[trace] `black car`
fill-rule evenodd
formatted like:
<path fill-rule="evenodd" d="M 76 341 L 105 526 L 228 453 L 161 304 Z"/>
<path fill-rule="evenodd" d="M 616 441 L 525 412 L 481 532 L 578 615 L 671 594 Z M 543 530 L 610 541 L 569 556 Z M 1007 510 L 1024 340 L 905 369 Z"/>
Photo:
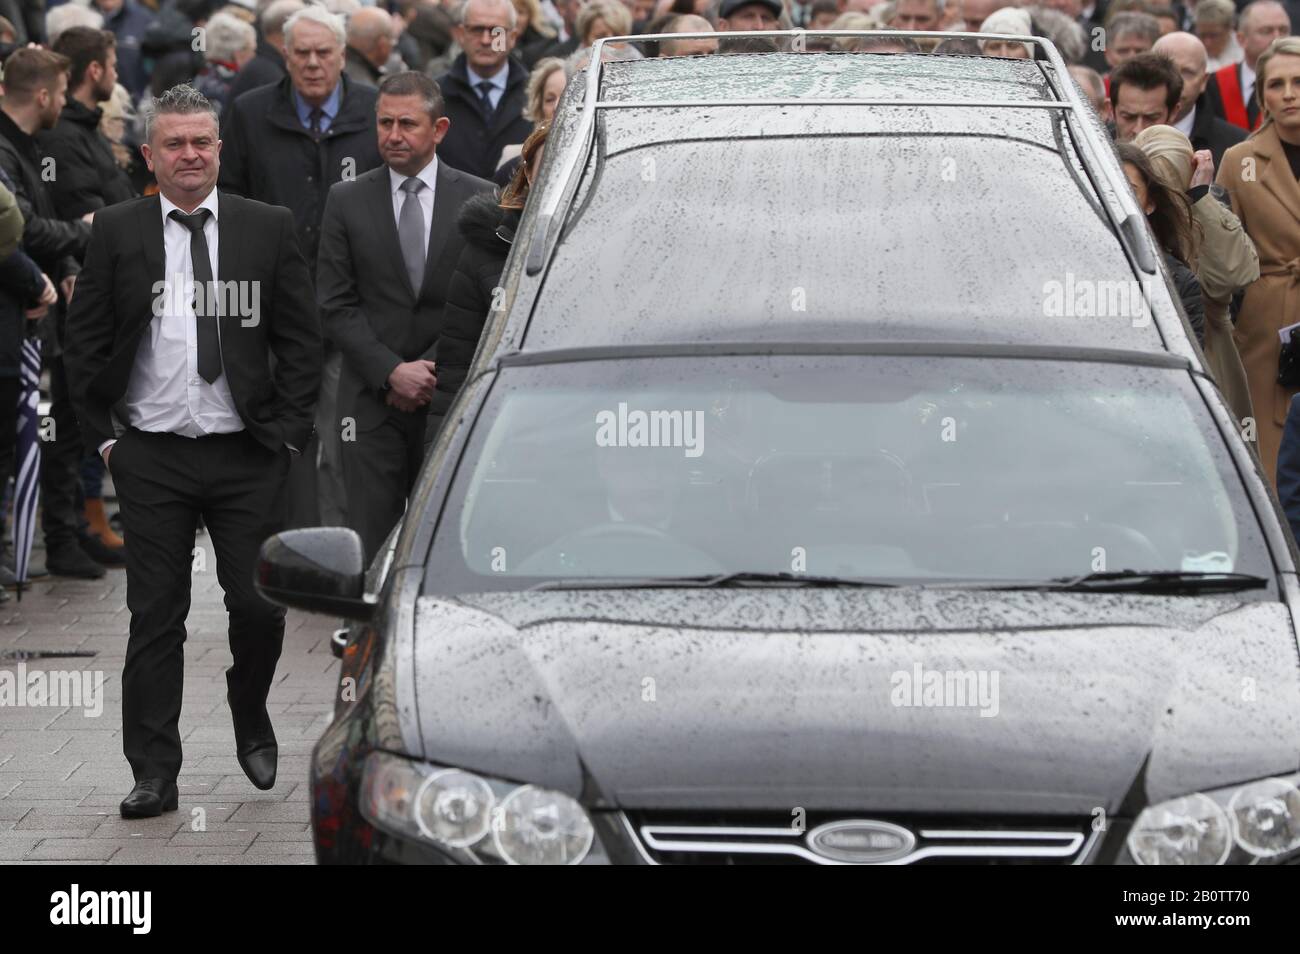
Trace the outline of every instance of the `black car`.
<path fill-rule="evenodd" d="M 317 857 L 321 862 L 578 863 L 1289 863 L 1300 857 L 1300 595 L 1295 546 L 1240 428 L 1212 383 L 1120 170 L 1049 43 L 1043 60 L 815 52 L 597 63 L 569 85 L 504 280 L 506 309 L 494 316 L 390 550 L 363 578 L 359 539 L 343 529 L 294 530 L 267 541 L 258 580 L 269 599 L 360 621 L 347 640 L 336 719 L 315 748 L 310 778 Z"/>

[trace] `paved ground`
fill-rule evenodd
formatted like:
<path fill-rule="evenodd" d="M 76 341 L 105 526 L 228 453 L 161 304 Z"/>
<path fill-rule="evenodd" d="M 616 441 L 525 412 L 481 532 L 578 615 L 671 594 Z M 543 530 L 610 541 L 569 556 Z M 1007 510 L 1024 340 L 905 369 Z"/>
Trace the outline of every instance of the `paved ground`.
<path fill-rule="evenodd" d="M 0 651 L 81 651 L 93 657 L 25 659 L 26 671 L 86 670 L 103 673 L 102 714 L 93 718 L 80 708 L 0 705 L 0 864 L 25 863 L 153 864 L 192 863 L 312 863 L 306 778 L 310 749 L 329 721 L 338 669 L 327 642 L 334 623 L 325 617 L 290 612 L 285 644 L 269 706 L 279 743 L 278 781 L 271 792 L 256 791 L 236 762 L 223 672 L 231 663 L 220 591 L 211 561 L 196 573 L 186 648 L 184 703 L 180 724 L 185 756 L 179 783 L 180 810 L 155 819 L 126 821 L 118 816 L 117 805 L 133 784 L 121 743 L 120 680 L 127 630 L 124 570 L 111 570 L 100 582 L 44 577 L 18 600 L 0 605 Z M 17 675 L 19 661 L 0 655 L 0 680 L 6 670 Z"/>

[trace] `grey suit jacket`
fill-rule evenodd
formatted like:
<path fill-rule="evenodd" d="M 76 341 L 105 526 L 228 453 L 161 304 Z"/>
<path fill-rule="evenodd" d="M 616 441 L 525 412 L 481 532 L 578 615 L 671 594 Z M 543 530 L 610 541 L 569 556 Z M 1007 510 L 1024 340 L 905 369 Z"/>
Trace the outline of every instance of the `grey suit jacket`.
<path fill-rule="evenodd" d="M 323 217 L 316 273 L 317 295 L 324 332 L 339 348 L 343 357 L 338 397 L 339 415 L 353 418 L 359 431 L 377 428 L 389 414 L 404 414 L 384 403 L 388 376 L 399 363 L 423 358 L 431 360 L 442 326 L 446 293 L 464 242 L 456 226 L 461 205 L 471 196 L 494 189 L 492 183 L 457 170 L 439 160 L 424 279 L 417 298 L 403 263 L 391 198 L 389 169 L 383 166 L 331 187 Z M 442 415 L 450 400 L 437 393 L 424 413 Z"/>

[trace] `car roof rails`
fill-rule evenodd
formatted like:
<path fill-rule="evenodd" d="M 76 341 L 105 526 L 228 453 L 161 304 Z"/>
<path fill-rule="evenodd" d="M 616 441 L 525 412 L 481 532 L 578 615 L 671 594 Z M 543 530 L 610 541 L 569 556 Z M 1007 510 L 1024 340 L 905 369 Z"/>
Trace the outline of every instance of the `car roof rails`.
<path fill-rule="evenodd" d="M 925 38 L 1017 41 L 1043 53 L 1030 62 L 1050 64 L 1053 68 L 1047 83 L 1057 98 L 1050 100 L 1021 100 L 827 99 L 789 99 L 767 98 L 703 100 L 607 100 L 601 99 L 602 55 L 604 44 L 671 40 L 718 39 L 724 36 L 715 32 L 663 34 L 601 38 L 593 44 L 575 144 L 562 158 L 558 174 L 561 187 L 548 190 L 531 235 L 525 271 L 534 276 L 543 270 L 558 239 L 562 209 L 569 208 L 593 146 L 597 113 L 605 109 L 634 109 L 736 106 L 948 107 L 1058 110 L 1063 116 L 1089 175 L 1100 173 L 1110 191 L 1098 189 L 1098 195 L 1119 239 L 1140 271 L 1152 276 L 1158 271 L 1154 253 L 1142 227 L 1144 218 L 1114 156 L 1107 162 L 1108 143 L 1086 117 L 1091 107 L 1084 102 L 1057 47 L 1045 37 L 1006 34 L 923 31 L 786 30 L 726 33 L 725 38 L 752 37 L 764 38 L 821 36 L 914 39 Z"/>

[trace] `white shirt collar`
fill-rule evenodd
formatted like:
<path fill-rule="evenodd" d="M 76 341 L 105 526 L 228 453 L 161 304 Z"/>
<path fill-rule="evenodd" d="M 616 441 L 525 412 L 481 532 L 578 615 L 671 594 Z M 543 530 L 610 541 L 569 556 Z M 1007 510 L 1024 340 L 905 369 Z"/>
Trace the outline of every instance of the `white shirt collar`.
<path fill-rule="evenodd" d="M 1242 69 L 1242 89 L 1243 97 L 1248 100 L 1253 92 L 1256 79 L 1256 73 L 1244 59 L 1241 61 Z"/>
<path fill-rule="evenodd" d="M 427 165 L 414 176 L 421 180 L 432 194 L 436 187 L 437 171 L 437 156 L 435 155 Z M 397 172 L 389 166 L 391 192 L 397 193 L 403 183 L 409 177 Z"/>
<path fill-rule="evenodd" d="M 213 221 L 218 220 L 218 193 L 215 186 L 196 208 L 206 208 L 211 212 Z M 160 192 L 159 195 L 164 226 L 168 222 L 172 210 L 184 211 Z"/>
<path fill-rule="evenodd" d="M 1174 128 L 1181 132 L 1190 139 L 1194 125 L 1196 116 L 1196 105 L 1194 104 L 1192 108 L 1184 118 L 1174 123 Z"/>

